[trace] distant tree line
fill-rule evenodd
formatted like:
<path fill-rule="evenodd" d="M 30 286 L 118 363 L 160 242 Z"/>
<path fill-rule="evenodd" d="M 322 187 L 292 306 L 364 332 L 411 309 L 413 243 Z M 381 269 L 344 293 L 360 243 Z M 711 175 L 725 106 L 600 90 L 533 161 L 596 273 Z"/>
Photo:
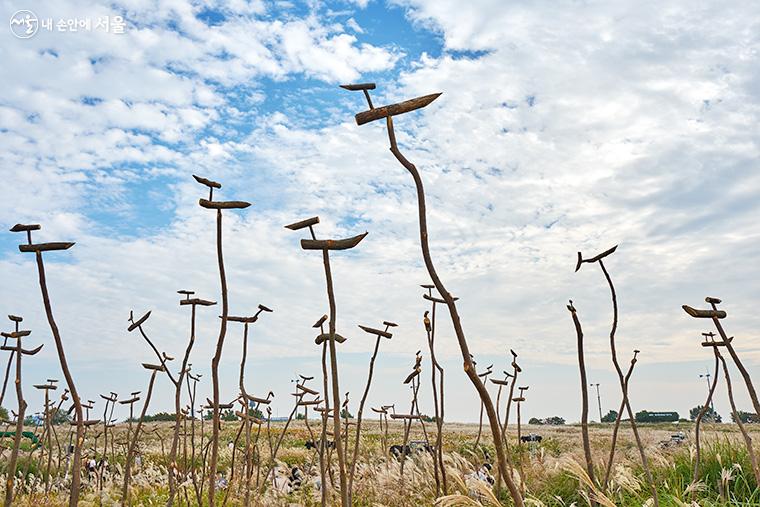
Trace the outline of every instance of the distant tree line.
<path fill-rule="evenodd" d="M 757 414 L 753 412 L 738 411 L 738 416 L 742 423 L 760 423 L 760 418 L 758 418 Z M 736 419 L 732 413 L 732 420 L 735 424 Z"/>
<path fill-rule="evenodd" d="M 718 423 L 722 422 L 722 417 L 715 411 L 713 407 L 708 407 L 703 416 L 702 419 L 703 422 L 711 422 Z M 690 420 L 694 422 L 703 408 L 703 406 L 701 405 L 697 405 L 690 410 Z"/>
<path fill-rule="evenodd" d="M 151 415 L 147 415 L 142 419 L 145 422 L 175 421 L 175 413 L 163 412 L 159 412 Z M 234 421 L 238 420 L 234 410 L 231 409 L 221 410 L 220 418 L 225 421 Z M 249 415 L 260 419 L 264 419 L 263 413 L 257 409 L 249 409 Z M 208 411 L 202 415 L 204 420 L 212 420 L 212 411 Z M 133 417 L 132 421 L 135 422 L 139 419 Z"/>

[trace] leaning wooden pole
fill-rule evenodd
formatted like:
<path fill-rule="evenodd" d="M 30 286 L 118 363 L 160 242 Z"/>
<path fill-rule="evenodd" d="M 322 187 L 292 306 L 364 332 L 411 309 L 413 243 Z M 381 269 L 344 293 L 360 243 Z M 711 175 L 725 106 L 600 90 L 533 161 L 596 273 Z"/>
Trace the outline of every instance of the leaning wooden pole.
<path fill-rule="evenodd" d="M 7 384 L 15 355 L 15 350 L 10 352 L 7 363 L 5 373 L 2 389 L 0 392 L 0 405 L 2 407 L 7 387 Z"/>
<path fill-rule="evenodd" d="M 172 507 L 177 489 L 177 476 L 179 468 L 177 464 L 177 455 L 179 443 L 180 426 L 184 420 L 184 416 L 181 412 L 181 394 L 185 377 L 189 372 L 189 360 L 196 338 L 196 306 L 214 306 L 216 302 L 193 297 L 194 291 L 185 290 L 181 290 L 177 292 L 185 297 L 178 302 L 182 306 L 191 306 L 190 327 L 190 331 L 189 338 L 183 358 L 180 370 L 176 379 L 170 378 L 174 387 L 174 396 L 175 418 L 172 437 L 172 443 L 170 448 L 168 473 L 169 485 L 169 497 L 166 503 L 167 507 Z"/>
<path fill-rule="evenodd" d="M 500 429 L 495 409 L 489 393 L 475 370 L 469 348 L 453 296 L 449 293 L 436 271 L 430 252 L 428 239 L 427 218 L 424 189 L 420 174 L 415 165 L 405 158 L 398 148 L 392 119 L 394 115 L 406 113 L 427 106 L 441 94 L 433 94 L 394 105 L 375 109 L 368 100 L 370 110 L 357 115 L 356 120 L 359 125 L 377 119 L 385 118 L 390 145 L 390 150 L 399 163 L 409 172 L 414 181 L 417 195 L 420 244 L 425 265 L 429 275 L 438 292 L 444 300 L 450 314 L 463 360 L 465 373 L 481 398 L 488 418 L 494 444 L 499 471 L 508 487 L 511 498 L 517 507 L 524 507 L 524 501 L 509 472 L 506 455 L 503 448 Z M 376 88 L 374 84 L 343 86 L 350 90 L 362 90 L 368 98 L 367 90 Z"/>
<path fill-rule="evenodd" d="M 587 475 L 593 484 L 595 482 L 594 473 L 593 460 L 591 452 L 588 425 L 588 412 L 589 408 L 588 393 L 588 384 L 585 365 L 585 358 L 583 344 L 583 340 L 584 336 L 581 324 L 572 300 L 567 307 L 571 314 L 576 333 L 577 341 L 577 348 L 581 387 L 582 402 L 581 419 L 581 431 Z M 596 502 L 592 500 L 592 505 L 596 505 Z"/>
<path fill-rule="evenodd" d="M 359 455 L 361 428 L 364 408 L 373 377 L 375 363 L 378 353 L 381 338 L 391 339 L 392 334 L 388 332 L 388 328 L 397 326 L 394 322 L 384 321 L 385 331 L 364 326 L 358 326 L 364 331 L 372 335 L 376 336 L 375 346 L 369 364 L 369 370 L 366 385 L 358 408 L 356 420 L 356 429 L 353 453 L 351 462 L 348 486 L 349 496 L 349 503 L 352 503 L 353 491 L 353 483 Z M 348 431 L 346 437 L 348 441 Z"/>
<path fill-rule="evenodd" d="M 161 365 L 142 364 L 145 368 L 151 370 L 151 375 L 145 400 L 141 414 L 128 449 L 124 472 L 124 477 L 122 489 L 121 507 L 128 505 L 129 491 L 129 485 L 131 477 L 131 468 L 133 461 L 144 419 L 148 409 L 152 394 L 156 376 L 159 371 L 163 371 L 164 367 Z"/>
<path fill-rule="evenodd" d="M 701 451 L 700 438 L 700 433 L 701 423 L 709 407 L 717 384 L 720 371 L 719 370 L 719 354 L 716 347 L 714 350 L 715 360 L 713 381 L 710 386 L 707 399 L 698 414 L 695 421 L 695 444 L 696 448 L 695 452 L 692 485 L 694 485 L 698 482 L 699 478 L 700 455 Z M 692 501 L 696 493 L 696 489 L 692 489 Z"/>
<path fill-rule="evenodd" d="M 754 476 L 756 481 L 756 485 L 760 485 L 760 467 L 758 464 L 755 452 L 753 449 L 752 440 L 741 419 L 735 403 L 729 371 L 725 360 L 719 352 L 717 348 L 714 348 L 715 354 L 721 363 L 726 381 L 727 389 L 733 417 L 737 424 L 743 437 L 753 471 Z"/>
<path fill-rule="evenodd" d="M 622 420 L 623 411 L 625 407 L 626 399 L 624 398 L 621 402 L 614 425 L 610 451 L 605 473 L 604 480 L 602 484 L 602 491 L 606 493 L 606 489 L 609 484 L 609 480 L 613 465 L 619 428 Z M 632 359 L 628 370 L 624 379 L 626 391 L 636 363 L 639 350 L 634 350 L 634 355 Z"/>
<path fill-rule="evenodd" d="M 27 404 L 24 398 L 21 383 L 21 339 L 19 336 L 16 343 L 15 382 L 15 388 L 17 399 L 17 412 L 15 432 L 12 451 L 7 470 L 7 479 L 5 493 L 5 507 L 11 507 L 13 502 L 14 492 L 14 486 L 16 474 L 17 462 L 23 430 L 23 422 L 25 415 Z"/>
<path fill-rule="evenodd" d="M 74 381 L 68 366 L 60 333 L 54 317 L 47 287 L 42 251 L 68 250 L 75 243 L 52 243 L 32 244 L 31 237 L 31 231 L 40 229 L 39 225 L 35 224 L 29 225 L 17 224 L 10 230 L 14 232 L 26 232 L 28 241 L 27 245 L 19 245 L 19 251 L 24 252 L 31 252 L 35 253 L 40 288 L 47 319 L 54 339 L 59 360 L 68 388 L 73 400 L 76 419 L 76 441 L 74 445 L 74 453 L 72 465 L 72 479 L 70 487 L 69 506 L 74 507 L 78 504 L 80 491 L 81 454 L 84 437 L 84 422 L 82 406 Z"/>

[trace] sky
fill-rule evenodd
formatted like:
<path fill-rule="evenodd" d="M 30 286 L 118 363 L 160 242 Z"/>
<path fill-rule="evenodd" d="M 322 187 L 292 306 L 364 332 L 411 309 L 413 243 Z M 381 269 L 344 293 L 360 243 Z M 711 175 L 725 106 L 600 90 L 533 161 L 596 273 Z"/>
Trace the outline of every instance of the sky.
<path fill-rule="evenodd" d="M 338 88 L 341 83 L 376 82 L 375 106 L 442 91 L 433 105 L 395 119 L 399 145 L 421 172 L 427 196 L 431 252 L 440 277 L 455 297 L 470 348 L 480 369 L 492 363 L 497 376 L 510 365 L 509 348 L 516 350 L 523 370 L 518 385 L 530 385 L 522 417 L 580 419 L 581 394 L 575 332 L 566 304 L 572 299 L 583 325 L 589 382 L 599 383 L 603 412 L 619 405 L 620 389 L 610 358 L 609 335 L 612 313 L 608 287 L 598 266 L 588 265 L 574 273 L 577 251 L 590 256 L 619 244 L 605 264 L 615 281 L 620 309 L 618 351 L 625 366 L 634 349 L 641 350 L 630 390 L 634 410 L 676 410 L 683 415 L 706 398 L 705 373 L 713 367 L 710 351 L 698 345 L 711 323 L 687 317 L 680 305 L 705 306 L 704 296 L 722 297 L 727 331 L 751 373 L 760 372 L 760 287 L 760 185 L 758 125 L 760 118 L 760 3 L 748 1 L 559 1 L 349 0 L 332 2 L 139 0 L 100 2 L 74 0 L 0 1 L 0 98 L 0 223 L 5 231 L 17 222 L 42 224 L 35 241 L 75 241 L 73 249 L 44 255 L 53 309 L 81 397 L 100 401 L 99 394 L 145 391 L 149 375 L 139 364 L 156 360 L 151 349 L 136 333 L 127 333 L 128 315 L 153 311 L 145 329 L 160 350 L 180 358 L 189 336 L 189 311 L 178 304 L 180 288 L 219 302 L 214 213 L 197 205 L 207 192 L 190 177 L 195 173 L 223 183 L 215 197 L 251 201 L 250 209 L 224 213 L 224 250 L 231 314 L 250 314 L 260 302 L 275 310 L 251 326 L 246 383 L 249 393 L 275 392 L 274 415 L 286 415 L 292 408 L 292 379 L 298 374 L 320 376 L 320 353 L 311 324 L 328 310 L 321 257 L 299 247 L 304 234 L 282 226 L 318 214 L 317 236 L 335 238 L 370 232 L 356 249 L 331 255 L 337 303 L 337 331 L 349 339 L 339 347 L 340 387 L 356 412 L 375 340 L 356 326 L 397 322 L 392 339 L 382 341 L 367 406 L 409 407 L 410 391 L 402 384 L 419 349 L 424 354 L 421 410 L 432 414 L 429 355 L 421 316 L 427 307 L 420 284 L 430 283 L 420 252 L 415 189 L 410 175 L 393 159 L 381 121 L 357 127 L 353 115 L 367 108 L 361 94 Z M 31 385 L 62 376 L 41 299 L 33 257 L 18 251 L 21 235 L 0 231 L 0 313 L 22 315 L 31 334 L 24 347 L 45 344 L 39 355 L 24 359 L 23 384 L 32 412 L 40 410 L 42 397 Z M 449 316 L 438 312 L 436 352 L 446 371 L 446 417 L 452 421 L 478 421 L 479 401 L 465 374 Z M 210 393 L 210 364 L 219 329 L 219 307 L 199 309 L 197 341 L 191 357 L 194 372 L 203 374 L 198 398 Z M 235 398 L 243 329 L 230 325 L 221 362 L 222 400 Z M 10 18 L 25 8 L 39 19 L 35 35 L 20 39 Z M 173 409 L 169 380 L 160 378 L 150 412 Z M 716 392 L 716 409 L 727 419 L 730 411 L 723 382 Z M 751 409 L 743 388 L 736 396 L 742 409 Z M 78 20 L 77 31 L 60 30 L 69 21 Z M 11 392 L 3 405 L 16 406 Z"/>

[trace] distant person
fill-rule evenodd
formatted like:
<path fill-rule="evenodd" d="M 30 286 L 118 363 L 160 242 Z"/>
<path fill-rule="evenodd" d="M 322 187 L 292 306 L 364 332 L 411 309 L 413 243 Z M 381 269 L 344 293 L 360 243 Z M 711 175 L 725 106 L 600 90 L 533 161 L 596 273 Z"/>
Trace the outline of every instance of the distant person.
<path fill-rule="evenodd" d="M 86 465 L 87 477 L 90 478 L 92 474 L 96 474 L 97 470 L 97 463 L 95 457 L 91 457 L 87 462 Z"/>

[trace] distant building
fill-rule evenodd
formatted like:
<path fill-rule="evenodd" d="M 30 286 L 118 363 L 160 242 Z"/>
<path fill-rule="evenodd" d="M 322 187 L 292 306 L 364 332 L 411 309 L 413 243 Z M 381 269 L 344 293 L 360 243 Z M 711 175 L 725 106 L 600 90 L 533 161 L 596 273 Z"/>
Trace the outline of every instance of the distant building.
<path fill-rule="evenodd" d="M 655 412 L 644 411 L 636 412 L 635 417 L 636 422 L 647 423 L 670 422 L 677 422 L 680 418 L 678 412 L 673 411 Z"/>

